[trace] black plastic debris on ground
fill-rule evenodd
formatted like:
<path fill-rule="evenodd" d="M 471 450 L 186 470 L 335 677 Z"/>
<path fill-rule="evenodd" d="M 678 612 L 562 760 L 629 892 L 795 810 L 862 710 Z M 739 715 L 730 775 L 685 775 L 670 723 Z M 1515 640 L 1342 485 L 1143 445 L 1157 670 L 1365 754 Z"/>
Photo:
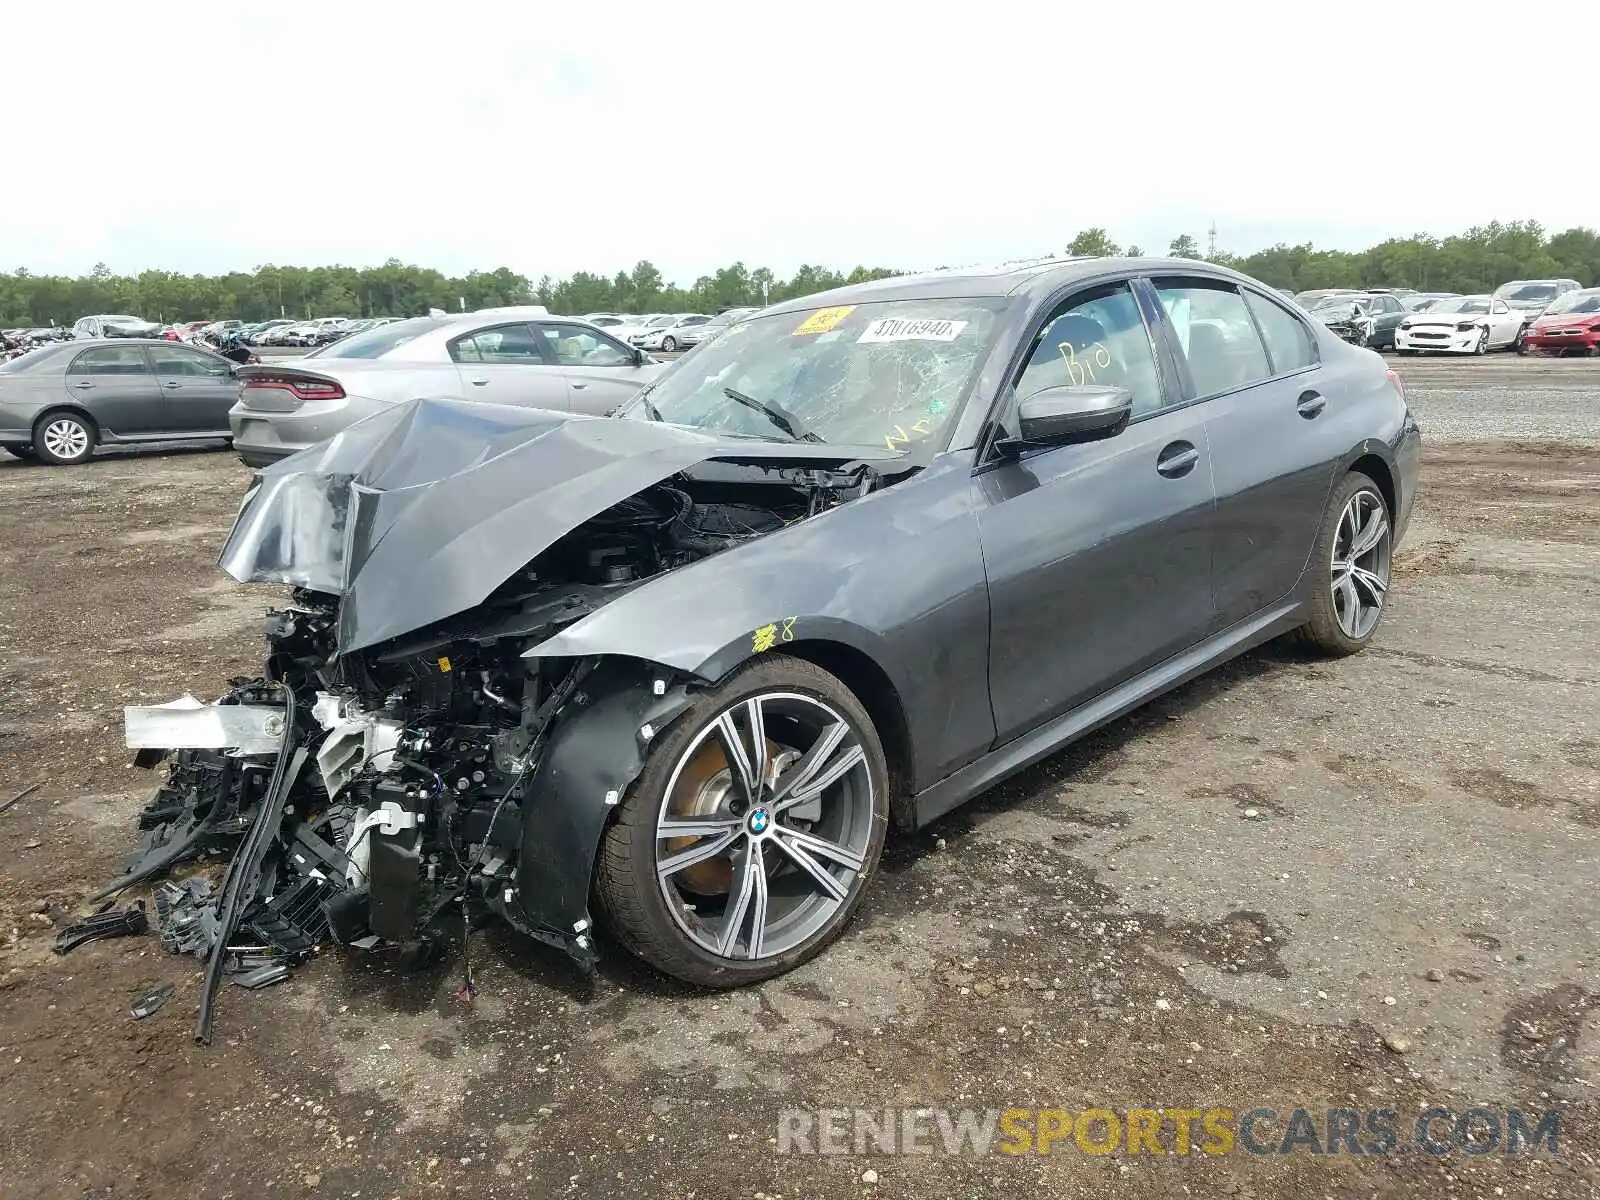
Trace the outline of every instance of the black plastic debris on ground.
<path fill-rule="evenodd" d="M 109 903 L 93 915 L 60 930 L 54 941 L 54 951 L 58 954 L 65 954 L 88 942 L 110 938 L 130 936 L 145 933 L 148 927 L 147 913 L 141 901 L 122 909 L 112 910 Z"/>
<path fill-rule="evenodd" d="M 223 907 L 239 852 L 267 808 L 275 764 L 274 755 L 241 757 L 214 750 L 181 750 L 165 757 L 168 778 L 154 791 L 139 817 L 140 842 L 122 865 L 122 875 L 98 893 L 97 899 L 168 874 L 174 869 L 212 857 L 227 861 L 225 869 L 164 880 L 154 888 L 154 927 L 165 950 L 212 962 L 225 927 Z M 329 920 L 336 920 L 342 932 L 352 933 L 348 914 L 350 860 L 340 847 L 356 810 L 350 805 L 334 804 L 316 821 L 299 820 L 292 811 L 279 815 L 276 829 L 264 830 L 267 845 L 260 853 L 259 876 L 252 882 L 242 878 L 230 890 L 248 887 L 220 958 L 222 972 L 243 988 L 258 988 L 278 983 L 333 936 Z M 137 932 L 145 932 L 143 907 Z"/>
<path fill-rule="evenodd" d="M 135 1020 L 143 1020 L 161 1009 L 175 992 L 175 985 L 167 982 L 151 988 L 144 993 L 129 1007 L 129 1018 Z"/>

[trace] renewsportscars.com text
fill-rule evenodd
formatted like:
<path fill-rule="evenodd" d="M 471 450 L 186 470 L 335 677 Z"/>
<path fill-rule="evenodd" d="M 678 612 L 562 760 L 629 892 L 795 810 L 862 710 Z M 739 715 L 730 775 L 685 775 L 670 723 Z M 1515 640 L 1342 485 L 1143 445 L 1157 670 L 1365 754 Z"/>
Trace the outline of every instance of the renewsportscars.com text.
<path fill-rule="evenodd" d="M 837 1155 L 924 1155 L 971 1156 L 1067 1153 L 1149 1155 L 1280 1155 L 1501 1154 L 1559 1153 L 1561 1132 L 1560 1110 L 1428 1107 L 1412 1117 L 1393 1109 L 1229 1107 L 1124 1109 L 1005 1108 L 963 1109 L 921 1107 L 788 1109 L 779 1113 L 776 1138 L 779 1153 Z"/>

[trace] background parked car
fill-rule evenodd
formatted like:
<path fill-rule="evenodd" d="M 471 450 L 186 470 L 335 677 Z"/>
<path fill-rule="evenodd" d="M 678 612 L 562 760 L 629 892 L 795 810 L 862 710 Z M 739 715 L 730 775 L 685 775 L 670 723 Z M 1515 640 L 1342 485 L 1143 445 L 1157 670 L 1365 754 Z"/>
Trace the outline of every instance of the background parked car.
<path fill-rule="evenodd" d="M 646 350 L 660 350 L 670 353 L 692 346 L 698 339 L 698 328 L 711 320 L 710 315 L 687 313 L 676 315 L 671 323 L 657 326 L 648 331 L 640 343 Z"/>
<path fill-rule="evenodd" d="M 1340 293 L 1325 297 L 1311 308 L 1311 312 L 1346 340 L 1375 349 L 1392 348 L 1395 344 L 1395 331 L 1406 312 L 1398 297 L 1390 293 Z"/>
<path fill-rule="evenodd" d="M 371 413 L 419 396 L 473 400 L 603 415 L 619 406 L 667 367 L 602 330 L 574 318 L 553 317 L 535 305 L 397 321 L 351 336 L 298 359 L 240 367 L 238 401 L 228 415 L 236 446 L 245 463 L 258 467 L 321 441 Z"/>
<path fill-rule="evenodd" d="M 726 309 L 703 324 L 683 327 L 684 348 L 688 348 L 711 341 L 732 326 L 760 310 L 752 307 Z"/>
<path fill-rule="evenodd" d="M 1524 324 L 1524 315 L 1511 308 L 1504 300 L 1485 295 L 1461 297 L 1422 313 L 1408 314 L 1401 320 L 1396 333 L 1396 350 L 1402 355 L 1425 351 L 1465 354 L 1483 354 L 1495 349 L 1509 349 L 1517 346 Z"/>
<path fill-rule="evenodd" d="M 0 366 L 0 445 L 17 456 L 60 465 L 87 461 L 98 445 L 229 436 L 227 414 L 239 391 L 232 363 L 207 351 L 161 339 L 116 339 L 49 344 Z"/>
<path fill-rule="evenodd" d="M 1519 349 L 1525 353 L 1584 354 L 1591 355 L 1600 354 L 1600 287 L 1565 292 L 1530 324 L 1525 327 Z"/>
<path fill-rule="evenodd" d="M 247 344 L 254 345 L 273 345 L 272 339 L 278 331 L 294 325 L 295 321 L 284 318 L 275 318 L 257 324 L 243 337 Z"/>
<path fill-rule="evenodd" d="M 1493 294 L 1498 299 L 1503 300 L 1513 309 L 1525 315 L 1525 319 L 1530 322 L 1560 296 L 1581 289 L 1583 285 L 1574 279 L 1543 279 L 1539 280 L 1514 280 L 1501 285 Z"/>
<path fill-rule="evenodd" d="M 676 323 L 679 318 L 679 314 L 653 314 L 639 319 L 639 327 L 634 333 L 627 335 L 626 340 L 632 345 L 643 346 L 646 340 L 655 333 Z"/>
<path fill-rule="evenodd" d="M 158 336 L 161 328 L 158 324 L 127 314 L 104 314 L 78 318 L 73 327 L 74 336 L 80 338 L 124 337 L 135 338 L 146 338 Z"/>

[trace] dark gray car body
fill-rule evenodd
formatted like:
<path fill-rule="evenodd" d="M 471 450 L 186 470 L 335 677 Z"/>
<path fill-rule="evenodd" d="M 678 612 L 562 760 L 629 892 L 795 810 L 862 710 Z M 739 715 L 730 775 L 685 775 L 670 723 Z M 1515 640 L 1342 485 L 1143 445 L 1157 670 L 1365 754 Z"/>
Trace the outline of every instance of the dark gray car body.
<path fill-rule="evenodd" d="M 889 757 L 898 824 L 925 823 L 1076 737 L 1261 642 L 1304 623 L 1317 577 L 1311 557 L 1331 491 L 1352 467 L 1371 475 L 1388 500 L 1398 540 L 1415 502 L 1420 435 L 1395 378 L 1375 353 L 1346 344 L 1267 287 L 1236 273 L 1192 260 L 1096 259 L 876 281 L 775 306 L 754 320 L 870 300 L 998 297 L 1004 312 L 964 401 L 936 444 L 895 452 L 718 437 L 647 422 L 636 399 L 616 421 L 503 409 L 476 433 L 475 404 L 456 407 L 464 437 L 421 436 L 440 422 L 409 416 L 414 436 L 391 424 L 351 461 L 319 464 L 310 450 L 272 469 L 303 476 L 306 495 L 370 486 L 385 494 L 364 502 L 372 525 L 355 524 L 354 574 L 329 581 L 355 599 L 346 650 L 364 649 L 473 604 L 538 550 L 626 493 L 677 473 L 802 470 L 847 457 L 873 465 L 891 484 L 828 511 L 616 592 L 526 652 L 529 657 L 605 656 L 657 665 L 713 682 L 764 648 L 755 630 L 781 628 L 777 651 L 810 658 L 840 676 L 869 709 Z M 991 445 L 1014 420 L 1013 382 L 1047 317 L 1079 291 L 1128 280 L 1155 341 L 1166 405 L 1104 439 L 1002 456 Z M 1151 283 L 1158 279 L 1209 281 L 1247 290 L 1300 322 L 1314 346 L 1316 362 L 1230 391 L 1199 396 Z M 586 727 L 579 714 L 565 736 L 566 769 L 585 778 L 584 788 L 553 787 L 534 800 L 558 808 L 566 856 L 528 855 L 546 878 L 523 878 L 524 919 L 555 931 L 588 919 L 585 895 L 608 790 L 627 787 L 642 754 L 628 719 Z M 241 579 L 295 580 L 288 560 L 269 570 L 247 525 L 270 530 L 287 522 L 261 490 L 247 501 L 230 546 L 246 553 L 229 568 Z M 366 599 L 453 580 L 459 570 L 473 578 L 427 604 Z M 669 369 L 696 370 L 692 354 Z"/>
<path fill-rule="evenodd" d="M 67 411 L 87 416 L 95 423 L 100 444 L 229 437 L 228 410 L 237 398 L 238 386 L 231 362 L 209 352 L 163 339 L 82 339 L 40 347 L 8 363 L 0 373 L 0 447 L 31 445 L 38 420 L 48 412 Z"/>

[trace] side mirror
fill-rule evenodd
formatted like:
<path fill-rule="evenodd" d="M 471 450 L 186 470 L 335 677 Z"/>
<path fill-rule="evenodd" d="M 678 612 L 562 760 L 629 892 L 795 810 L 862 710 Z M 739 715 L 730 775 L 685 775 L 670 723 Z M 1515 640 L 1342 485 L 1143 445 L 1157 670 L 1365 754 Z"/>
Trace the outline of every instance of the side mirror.
<path fill-rule="evenodd" d="M 638 346 L 632 346 L 631 349 L 633 360 L 635 366 L 644 366 L 651 362 L 650 358 L 643 348 Z"/>
<path fill-rule="evenodd" d="M 1024 398 L 1018 406 L 1020 437 L 1000 439 L 995 448 L 1006 457 L 1014 457 L 1029 449 L 1095 440 L 1119 434 L 1132 414 L 1132 394 L 1125 388 L 1094 385 L 1078 386 L 1062 385 L 1043 389 Z"/>

